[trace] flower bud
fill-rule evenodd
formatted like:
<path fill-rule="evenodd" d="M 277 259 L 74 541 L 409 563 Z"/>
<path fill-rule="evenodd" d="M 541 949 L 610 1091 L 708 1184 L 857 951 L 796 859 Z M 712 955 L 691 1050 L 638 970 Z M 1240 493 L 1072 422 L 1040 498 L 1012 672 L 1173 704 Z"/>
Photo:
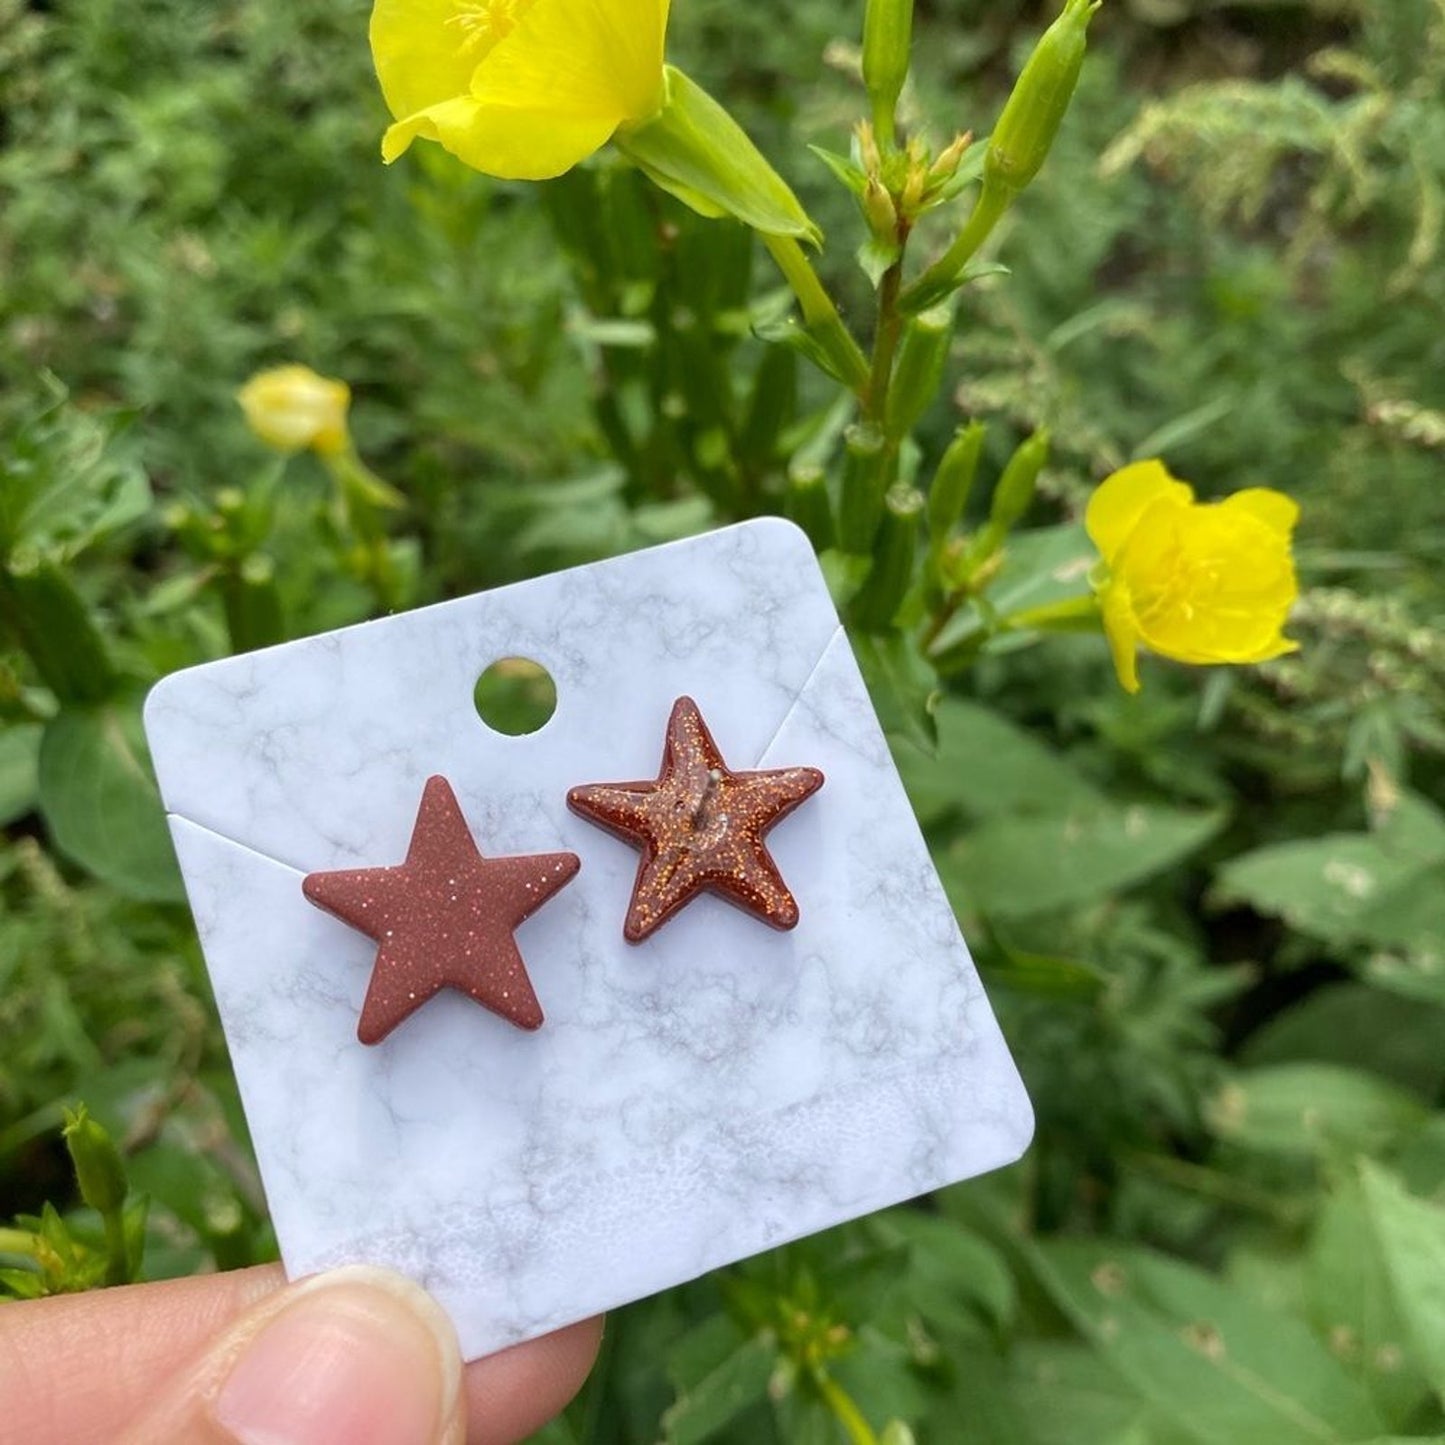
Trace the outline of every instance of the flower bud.
<path fill-rule="evenodd" d="M 931 542 L 940 548 L 964 512 L 977 475 L 986 429 L 983 423 L 976 421 L 958 431 L 939 463 L 928 493 L 928 521 Z"/>
<path fill-rule="evenodd" d="M 869 176 L 862 198 L 862 207 L 872 235 L 885 245 L 896 246 L 898 242 L 898 214 L 888 190 L 876 176 Z"/>
<path fill-rule="evenodd" d="M 874 562 L 863 588 L 854 601 L 851 611 L 854 622 L 865 630 L 880 631 L 889 629 L 903 603 L 913 578 L 919 530 L 925 507 L 924 497 L 911 486 L 900 483 L 890 488 L 886 496 L 874 544 Z"/>
<path fill-rule="evenodd" d="M 790 467 L 785 507 L 788 516 L 806 532 L 816 551 L 820 553 L 832 547 L 836 540 L 832 511 L 825 474 L 821 467 L 810 463 L 800 463 Z"/>
<path fill-rule="evenodd" d="M 922 313 L 909 322 L 901 343 L 887 405 L 887 427 L 889 436 L 896 441 L 910 432 L 936 398 L 951 344 L 954 320 L 952 307 L 945 304 Z"/>
<path fill-rule="evenodd" d="M 1086 49 L 1087 26 L 1102 0 L 1066 0 L 1064 11 L 1043 35 L 1022 71 L 989 142 L 984 171 L 985 189 L 992 188 L 1011 196 L 1019 193 L 1033 180 L 1051 148 L 1078 81 Z"/>
<path fill-rule="evenodd" d="M 839 541 L 843 551 L 860 556 L 871 555 L 888 483 L 886 440 L 881 430 L 869 422 L 849 426 L 844 435 L 844 465 L 839 521 Z"/>
<path fill-rule="evenodd" d="M 879 175 L 883 164 L 874 129 L 871 123 L 865 120 L 858 123 L 855 131 L 859 164 L 867 176 L 874 177 Z"/>
<path fill-rule="evenodd" d="M 1039 475 L 1049 454 L 1050 438 L 1046 429 L 1040 429 L 1015 451 L 994 491 L 988 521 L 969 544 L 964 564 L 975 589 L 981 589 L 985 579 L 1001 562 L 1000 551 L 1010 531 L 1022 518 L 1033 500 Z"/>
<path fill-rule="evenodd" d="M 1047 429 L 1041 428 L 1019 446 L 1007 465 L 993 496 L 990 513 L 990 525 L 1005 533 L 1013 528 L 1022 518 L 1034 498 L 1038 479 L 1049 454 L 1051 438 Z"/>
<path fill-rule="evenodd" d="M 922 209 L 928 185 L 927 171 L 922 164 L 915 162 L 908 167 L 899 200 L 901 210 L 910 223 L 916 219 Z"/>
<path fill-rule="evenodd" d="M 82 1104 L 73 1112 L 66 1110 L 63 1136 L 74 1165 L 81 1196 L 85 1204 L 103 1215 L 113 1215 L 123 1206 L 127 1193 L 125 1170 L 120 1154 L 107 1131 L 91 1116 Z"/>
<path fill-rule="evenodd" d="M 863 34 L 862 71 L 872 108 L 875 124 L 886 142 L 892 139 L 895 110 L 908 74 L 910 58 L 913 0 L 867 0 Z"/>
<path fill-rule="evenodd" d="M 946 185 L 955 176 L 964 156 L 973 144 L 973 136 L 971 130 L 960 134 L 934 159 L 927 173 L 927 178 L 930 188 Z"/>
<path fill-rule="evenodd" d="M 346 451 L 350 444 L 347 424 L 350 390 L 344 382 L 324 377 L 304 366 L 291 365 L 256 373 L 236 395 L 251 430 L 264 442 L 284 454 L 313 449 L 325 457 Z"/>

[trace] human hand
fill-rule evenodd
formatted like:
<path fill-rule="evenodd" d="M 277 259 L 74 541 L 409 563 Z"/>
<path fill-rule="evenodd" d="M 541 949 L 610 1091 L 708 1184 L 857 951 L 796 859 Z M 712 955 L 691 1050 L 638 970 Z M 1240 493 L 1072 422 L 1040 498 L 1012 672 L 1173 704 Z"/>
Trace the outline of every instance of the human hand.
<path fill-rule="evenodd" d="M 0 1306 L 0 1445 L 331 1445 L 508 1445 L 541 1426 L 563 1408 L 585 1379 L 600 1340 L 601 1320 L 587 1321 L 462 1367 L 451 1323 L 419 1287 L 389 1272 L 355 1266 L 287 1284 L 278 1265 Z"/>

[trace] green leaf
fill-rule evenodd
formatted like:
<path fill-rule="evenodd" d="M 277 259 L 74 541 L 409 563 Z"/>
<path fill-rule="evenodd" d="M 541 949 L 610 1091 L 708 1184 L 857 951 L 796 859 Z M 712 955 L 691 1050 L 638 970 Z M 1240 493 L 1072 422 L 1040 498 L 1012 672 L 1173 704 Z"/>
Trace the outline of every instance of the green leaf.
<path fill-rule="evenodd" d="M 1002 918 L 1019 917 L 1092 903 L 1167 870 L 1203 845 L 1225 822 L 1222 812 L 1192 812 L 1154 805 L 1097 805 L 1050 817 L 1004 816 L 991 818 L 958 841 L 942 860 L 942 873 L 951 897 L 984 913 Z"/>
<path fill-rule="evenodd" d="M 828 1363 L 827 1372 L 852 1399 L 873 1426 L 888 1419 L 916 1419 L 928 1405 L 928 1393 L 918 1373 L 914 1354 L 908 1345 L 866 1322 L 859 1327 L 848 1350 Z M 835 1422 L 835 1440 L 842 1445 Z"/>
<path fill-rule="evenodd" d="M 161 800 L 151 772 L 140 726 L 139 708 L 131 701 L 98 708 L 65 710 L 46 726 L 38 763 L 41 812 L 55 844 L 81 865 L 131 898 L 154 901 L 181 901 L 184 895 Z"/>
<path fill-rule="evenodd" d="M 898 260 L 902 253 L 902 247 L 895 242 L 884 242 L 874 238 L 861 245 L 855 254 L 857 262 L 875 290 L 879 287 L 885 274 Z"/>
<path fill-rule="evenodd" d="M 913 803 L 926 822 L 956 807 L 979 818 L 1025 813 L 1049 814 L 1104 805 L 1104 796 L 1055 750 L 990 707 L 948 696 L 935 709 L 938 743 L 935 755 L 928 757 L 900 749 L 899 767 Z"/>
<path fill-rule="evenodd" d="M 825 348 L 805 325 L 792 315 L 756 321 L 752 331 L 761 341 L 789 348 L 812 363 L 833 380 L 846 384 L 846 379 Z"/>
<path fill-rule="evenodd" d="M 1083 527 L 1066 525 L 1012 533 L 1005 547 L 1003 567 L 988 593 L 989 601 L 1001 615 L 1087 596 L 1090 592 L 1089 575 L 1099 558 Z"/>
<path fill-rule="evenodd" d="M 19 724 L 0 731 L 0 827 L 5 827 L 33 810 L 38 798 L 38 761 L 43 728 L 38 724 Z"/>
<path fill-rule="evenodd" d="M 1232 860 L 1218 875 L 1214 901 L 1223 904 L 1246 903 L 1260 912 L 1279 916 L 1302 933 L 1334 943 L 1360 942 L 1428 951 L 1445 951 L 1445 911 L 1438 903 L 1445 890 L 1445 816 L 1422 798 L 1405 795 L 1374 834 L 1336 834 L 1321 839 L 1275 844 Z"/>
<path fill-rule="evenodd" d="M 1445 1402 L 1445 1209 L 1407 1194 L 1389 1174 L 1367 1163 L 1361 1167 L 1361 1184 L 1365 1213 L 1391 1285 L 1394 1300 L 1416 1352 L 1438 1397 Z"/>
<path fill-rule="evenodd" d="M 54 694 L 60 706 L 104 703 L 115 694 L 119 681 L 105 638 L 99 630 L 92 608 L 73 583 L 73 567 L 33 553 L 27 566 L 0 569 L 0 624 L 26 653 L 44 685 Z"/>
<path fill-rule="evenodd" d="M 122 413 L 100 418 L 69 404 L 63 388 L 50 377 L 54 399 L 19 428 L 0 452 L 0 558 L 15 552 L 67 561 L 105 537 L 134 524 L 145 516 L 151 504 L 150 486 L 143 469 L 120 443 L 134 416 Z"/>
<path fill-rule="evenodd" d="M 1367 1440 L 1387 1427 L 1363 1390 L 1299 1321 L 1260 1307 L 1245 1295 L 1191 1267 L 1137 1248 L 1112 1248 L 1098 1241 L 1058 1241 L 1028 1248 L 1027 1255 L 1043 1288 L 1102 1356 L 1117 1369 L 1172 1428 L 1203 1445 L 1302 1445 Z"/>
<path fill-rule="evenodd" d="M 989 987 L 999 986 L 1020 994 L 1047 999 L 1095 999 L 1104 991 L 1108 982 L 1108 975 L 1095 965 L 1079 960 L 1015 949 L 1003 939 L 995 938 L 999 959 L 989 958 L 984 966 Z"/>
<path fill-rule="evenodd" d="M 1429 1395 L 1428 1385 L 1413 1356 L 1378 1241 L 1359 1183 L 1353 1180 L 1330 1196 L 1317 1220 L 1309 1246 L 1304 1280 L 1308 1315 L 1317 1333 L 1364 1384 L 1389 1422 L 1401 1426 L 1413 1416 Z"/>
<path fill-rule="evenodd" d="M 891 737 L 901 739 L 925 753 L 932 753 L 939 742 L 934 715 L 939 699 L 935 675 L 919 657 L 909 638 L 895 633 L 880 635 L 859 634 L 851 639 L 856 657 L 885 732 Z"/>
<path fill-rule="evenodd" d="M 1296 1063 L 1256 1069 L 1240 1074 L 1215 1095 L 1206 1109 L 1209 1122 L 1219 1139 L 1252 1150 L 1289 1156 L 1310 1156 L 1335 1153 L 1378 1152 L 1420 1127 L 1428 1117 L 1428 1109 L 1417 1097 L 1373 1075 L 1328 1064 Z"/>
<path fill-rule="evenodd" d="M 728 112 L 685 74 L 670 66 L 666 69 L 667 99 L 659 115 L 639 127 L 619 132 L 614 140 L 619 150 L 653 181 L 704 216 L 728 215 L 762 234 L 795 237 L 817 243 L 821 235 L 794 194 Z"/>
<path fill-rule="evenodd" d="M 1445 1018 L 1431 1009 L 1421 1009 L 1414 999 L 1359 983 L 1349 982 L 1316 989 L 1299 1003 L 1278 1014 L 1249 1038 L 1240 1058 L 1250 1066 L 1301 1061 L 1336 1064 L 1372 1072 L 1430 1099 L 1445 1085 L 1445 1051 L 1440 1044 Z"/>
<path fill-rule="evenodd" d="M 788 1445 L 841 1445 L 839 1427 L 832 1413 L 813 1390 L 789 1389 L 773 1402 L 777 1434 L 771 1438 Z M 731 1445 L 740 1438 L 736 1432 L 724 1445 Z M 753 1435 L 741 1436 L 751 1441 Z"/>
<path fill-rule="evenodd" d="M 25 1300 L 39 1299 L 45 1295 L 45 1284 L 41 1275 L 31 1270 L 11 1268 L 0 1268 L 0 1290 L 18 1299 Z"/>
<path fill-rule="evenodd" d="M 1090 594 L 1089 574 L 1099 558 L 1082 527 L 1068 525 L 1015 532 L 1009 537 L 1003 551 L 1001 568 L 987 591 L 987 605 L 993 614 L 999 616 L 1086 597 Z M 929 649 L 929 655 L 945 667 L 950 654 L 961 651 L 974 656 L 985 624 L 976 610 L 965 609 L 944 629 Z"/>
<path fill-rule="evenodd" d="M 1371 984 L 1409 1000 L 1445 1007 L 1445 953 L 1431 950 L 1415 952 L 1408 950 L 1402 953 L 1380 953 L 1372 955 L 1359 968 L 1361 975 Z"/>
<path fill-rule="evenodd" d="M 975 1333 L 980 1321 L 999 1331 L 1007 1328 L 1017 1309 L 1017 1294 L 1012 1275 L 997 1250 L 959 1222 L 908 1207 L 890 1210 L 871 1219 L 870 1226 L 882 1239 L 902 1241 L 910 1247 L 905 1298 L 908 1308 L 940 1328 Z"/>
<path fill-rule="evenodd" d="M 670 1349 L 667 1356 L 667 1374 L 680 1393 L 685 1393 L 719 1368 L 738 1351 L 747 1340 L 747 1334 L 729 1314 L 720 1312 L 706 1317 L 682 1335 Z"/>
<path fill-rule="evenodd" d="M 832 1261 L 817 1276 L 819 1296 L 828 1315 L 861 1325 L 885 1313 L 899 1293 L 910 1251 L 906 1244 L 890 1240 L 879 1246 L 862 1250 L 850 1249 L 842 1259 Z"/>
<path fill-rule="evenodd" d="M 769 1381 L 777 1360 L 776 1346 L 768 1337 L 758 1336 L 746 1342 L 709 1373 L 682 1393 L 662 1419 L 667 1445 L 692 1445 L 707 1439 L 732 1421 L 746 1409 L 766 1399 Z"/>
<path fill-rule="evenodd" d="M 1086 1345 L 1055 1340 L 1024 1339 L 1010 1352 L 1015 1372 L 1008 1398 L 1027 1422 L 1027 1429 L 991 1434 L 981 1432 L 965 1437 L 969 1445 L 1015 1445 L 1015 1441 L 1049 1445 L 1179 1445 L 1193 1438 L 1168 1427 L 1139 1397 L 1120 1372 Z M 998 1369 L 985 1360 L 965 1380 L 966 1389 L 976 1376 L 987 1388 Z"/>
<path fill-rule="evenodd" d="M 823 162 L 837 179 L 856 196 L 861 197 L 867 188 L 867 176 L 851 159 L 814 144 L 809 144 L 807 149 Z"/>

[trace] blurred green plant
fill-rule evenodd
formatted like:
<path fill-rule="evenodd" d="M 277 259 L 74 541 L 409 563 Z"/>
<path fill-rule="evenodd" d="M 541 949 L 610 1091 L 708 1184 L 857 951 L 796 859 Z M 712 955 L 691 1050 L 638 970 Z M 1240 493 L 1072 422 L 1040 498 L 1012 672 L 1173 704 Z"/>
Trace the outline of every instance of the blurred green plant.
<path fill-rule="evenodd" d="M 822 552 L 921 820 L 1035 1101 L 1040 1132 L 1023 1165 L 669 1292 L 615 1317 L 592 1385 L 543 1441 L 1012 1442 L 1049 1445 L 1374 1441 L 1445 1436 L 1438 1296 L 1445 1274 L 1442 833 L 1442 270 L 1437 257 L 1445 57 L 1439 1 L 1114 0 L 1093 23 L 1074 101 L 1035 180 L 970 226 L 969 200 L 1032 167 L 1009 147 L 1059 117 L 1017 108 L 997 147 L 959 135 L 1000 115 L 1057 7 L 950 0 L 909 8 L 806 0 L 782 10 L 678 0 L 669 44 L 770 155 L 784 157 L 793 194 L 837 245 L 764 273 L 743 225 L 696 215 L 610 151 L 540 188 L 494 182 L 424 145 L 389 170 L 375 160 L 386 118 L 365 63 L 365 1 L 0 1 L 0 826 L 0 1210 L 11 1291 L 99 1283 L 118 1258 L 57 1140 L 64 1101 L 87 1098 L 151 1208 L 126 1240 L 152 1278 L 274 1258 L 262 1195 L 135 722 L 143 686 L 171 669 L 769 511 L 792 515 Z M 1018 624 L 1087 607 L 1095 555 L 1080 525 L 1093 479 L 1159 453 L 1210 497 L 1263 483 L 1301 502 L 1299 652 L 1246 673 L 1153 667 L 1137 700 L 1114 688 L 1100 637 Z M 300 358 L 351 383 L 354 448 L 406 501 L 359 512 L 324 457 L 265 457 L 233 400 L 248 375 Z M 811 274 L 842 326 L 882 341 L 841 403 Z M 908 289 L 949 253 L 950 295 Z"/>
<path fill-rule="evenodd" d="M 131 1198 L 121 1155 L 109 1134 L 81 1105 L 74 1112 L 66 1110 L 63 1137 L 74 1169 L 79 1195 L 85 1207 L 99 1217 L 102 1241 L 95 1241 L 80 1223 L 65 1219 L 48 1203 L 39 1217 L 21 1216 L 13 1229 L 0 1229 L 0 1256 L 24 1261 L 17 1267 L 0 1268 L 0 1291 L 24 1299 L 134 1282 L 140 1277 L 148 1202 L 144 1194 Z"/>

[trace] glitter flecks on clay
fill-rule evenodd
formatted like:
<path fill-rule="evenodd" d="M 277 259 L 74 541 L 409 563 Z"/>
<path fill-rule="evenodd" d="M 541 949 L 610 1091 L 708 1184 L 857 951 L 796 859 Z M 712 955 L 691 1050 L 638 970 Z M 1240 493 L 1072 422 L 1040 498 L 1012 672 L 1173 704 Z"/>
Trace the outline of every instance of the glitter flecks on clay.
<path fill-rule="evenodd" d="M 426 784 L 405 862 L 396 866 L 312 873 L 302 883 L 306 898 L 380 944 L 357 1032 L 363 1044 L 376 1044 L 444 988 L 453 988 L 524 1030 L 540 1028 L 544 1015 L 512 932 L 578 873 L 578 856 L 565 852 L 497 858 L 485 858 L 477 847 L 449 782 L 434 776 Z"/>
<path fill-rule="evenodd" d="M 764 843 L 766 833 L 823 785 L 824 775 L 813 767 L 734 772 L 727 768 L 695 702 L 687 696 L 676 701 L 667 728 L 662 767 L 656 780 L 579 786 L 568 792 L 568 804 L 573 810 L 643 850 L 623 932 L 628 942 L 641 943 L 701 892 L 713 892 L 778 930 L 792 929 L 799 920 L 799 908 Z"/>

